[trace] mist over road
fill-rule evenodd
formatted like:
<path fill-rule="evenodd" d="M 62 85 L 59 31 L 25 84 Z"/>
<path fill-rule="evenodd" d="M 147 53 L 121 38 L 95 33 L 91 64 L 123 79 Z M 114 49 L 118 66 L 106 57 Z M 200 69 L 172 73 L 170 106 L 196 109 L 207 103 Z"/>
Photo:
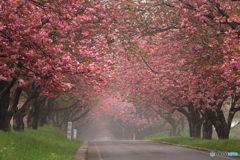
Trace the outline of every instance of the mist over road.
<path fill-rule="evenodd" d="M 90 141 L 89 143 L 88 156 L 88 160 L 188 160 L 186 159 L 193 160 L 232 160 L 236 159 L 240 160 L 239 158 L 233 157 L 221 157 L 217 156 L 213 157 L 210 157 L 210 153 L 208 152 L 192 149 L 164 144 L 152 141 L 129 141 L 125 140 L 127 141 Z"/>

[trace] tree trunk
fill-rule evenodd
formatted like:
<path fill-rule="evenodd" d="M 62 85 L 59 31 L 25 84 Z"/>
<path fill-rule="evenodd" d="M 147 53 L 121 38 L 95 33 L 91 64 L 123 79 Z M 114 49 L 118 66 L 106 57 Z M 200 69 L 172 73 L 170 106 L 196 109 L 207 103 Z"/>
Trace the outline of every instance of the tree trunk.
<path fill-rule="evenodd" d="M 179 107 L 177 110 L 185 115 L 188 121 L 189 125 L 189 129 L 190 137 L 194 137 L 199 138 L 201 137 L 201 129 L 204 118 L 202 117 L 201 116 L 199 112 L 195 107 L 192 102 L 189 102 L 188 107 L 187 105 L 188 111 L 188 113 L 183 107 Z"/>
<path fill-rule="evenodd" d="M 44 109 L 41 105 L 41 108 L 39 108 L 39 112 L 38 117 L 39 115 L 38 120 L 38 126 L 43 126 L 48 123 L 48 122 L 47 118 L 49 114 L 51 114 L 51 111 L 50 113 L 45 111 L 44 110 Z"/>
<path fill-rule="evenodd" d="M 41 126 L 45 126 L 43 125 L 47 124 L 47 116 L 49 115 L 41 115 L 39 118 L 38 125 Z"/>
<path fill-rule="evenodd" d="M 178 121 L 177 123 L 175 119 L 171 117 L 169 122 L 172 128 L 170 132 L 170 136 L 180 136 L 180 131 L 178 127 L 179 126 L 179 122 Z"/>
<path fill-rule="evenodd" d="M 13 129 L 16 131 L 24 131 L 24 123 L 23 119 L 25 115 L 21 112 L 19 112 L 13 116 Z"/>
<path fill-rule="evenodd" d="M 212 135 L 213 131 L 212 126 L 212 122 L 209 120 L 205 120 L 203 124 L 203 130 L 202 128 L 203 137 L 201 138 L 206 139 L 212 139 Z"/>
<path fill-rule="evenodd" d="M 52 98 L 48 98 L 46 97 L 42 100 L 42 104 L 41 102 L 42 105 L 39 109 L 39 120 L 38 124 L 39 126 L 43 126 L 48 123 L 49 123 L 49 117 L 53 117 L 51 115 L 53 111 L 51 110 L 54 106 L 54 100 L 56 99 Z"/>
<path fill-rule="evenodd" d="M 169 134 L 171 136 L 181 136 L 180 133 L 180 131 L 177 126 L 173 126 L 172 124 L 172 128 Z"/>
<path fill-rule="evenodd" d="M 226 122 L 225 117 L 223 113 L 223 111 L 219 110 L 218 112 L 217 110 L 216 116 L 215 116 L 213 120 L 212 118 L 212 122 L 215 128 L 219 139 L 229 139 L 229 135 L 230 131 L 231 123 L 233 116 L 232 117 L 230 122 L 229 120 L 229 123 Z M 231 116 L 230 114 L 229 116 Z"/>
<path fill-rule="evenodd" d="M 200 138 L 201 136 L 201 131 L 202 123 L 198 122 L 190 121 L 189 124 L 190 137 Z"/>
<path fill-rule="evenodd" d="M 40 107 L 43 107 L 47 97 L 38 97 L 33 103 L 28 113 L 27 121 L 28 127 L 28 128 L 33 129 L 38 129 L 39 124 L 40 120 Z"/>
<path fill-rule="evenodd" d="M 190 103 L 188 106 L 189 113 L 190 127 L 190 137 L 194 137 L 199 138 L 201 137 L 201 129 L 203 121 L 204 120 L 200 113 L 195 107 L 193 104 L 194 103 Z"/>
<path fill-rule="evenodd" d="M 22 88 L 18 87 L 15 89 L 15 90 L 12 98 L 10 107 L 9 107 L 7 116 L 8 118 L 7 117 L 7 122 L 9 130 L 10 132 L 11 126 L 10 122 L 13 116 L 17 111 L 18 109 L 17 107 L 19 102 L 20 96 L 22 92 Z"/>
<path fill-rule="evenodd" d="M 6 131 L 10 131 L 10 126 L 9 126 L 7 113 L 9 105 L 10 97 L 10 89 L 12 88 L 7 89 L 7 88 L 11 82 L 3 81 L 1 79 L 0 84 L 0 130 Z"/>
<path fill-rule="evenodd" d="M 23 131 L 24 129 L 24 124 L 23 119 L 27 114 L 30 108 L 30 107 L 35 100 L 36 99 L 37 99 L 41 91 L 41 86 L 37 85 L 33 82 L 30 82 L 26 88 L 25 86 L 25 92 L 28 96 L 27 100 L 25 102 L 20 109 L 19 108 L 14 116 L 13 114 L 13 118 L 14 122 L 13 125 L 13 129 L 17 131 Z"/>
<path fill-rule="evenodd" d="M 215 104 L 217 103 L 213 103 L 210 105 L 215 106 L 217 106 L 217 110 L 215 111 L 210 110 L 210 109 L 205 111 L 205 113 L 203 114 L 206 118 L 206 119 L 211 121 L 212 125 L 214 126 L 217 133 L 217 135 L 219 139 L 229 139 L 229 135 L 231 127 L 232 120 L 235 114 L 238 110 L 239 109 L 235 106 L 238 105 L 238 101 L 239 97 L 234 95 L 230 97 L 227 96 L 224 97 L 221 103 Z M 221 108 L 222 108 L 224 102 L 229 99 L 230 98 L 231 98 L 231 106 L 229 112 L 227 122 L 225 116 Z M 217 97 L 214 98 L 217 99 Z"/>
<path fill-rule="evenodd" d="M 27 115 L 27 111 L 28 112 L 30 107 L 34 101 L 37 96 L 38 98 L 39 93 L 35 93 L 35 94 L 28 98 L 21 108 L 18 110 L 17 111 L 15 115 L 13 117 L 13 129 L 16 131 L 23 131 L 24 129 L 24 125 L 23 118 Z"/>
<path fill-rule="evenodd" d="M 39 113 L 39 107 L 40 107 L 38 103 L 38 102 L 37 98 L 33 103 L 32 106 L 29 111 L 28 114 L 27 120 L 28 128 L 33 129 L 38 129 L 38 125 Z"/>

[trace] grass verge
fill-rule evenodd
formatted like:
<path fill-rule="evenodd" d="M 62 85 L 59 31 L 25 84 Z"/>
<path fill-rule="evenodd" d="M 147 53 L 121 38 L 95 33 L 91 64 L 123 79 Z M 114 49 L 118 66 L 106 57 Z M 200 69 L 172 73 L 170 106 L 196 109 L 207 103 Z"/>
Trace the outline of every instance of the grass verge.
<path fill-rule="evenodd" d="M 77 150 L 82 144 L 82 141 L 78 140 L 67 140 L 65 134 L 58 129 L 52 126 L 45 126 L 41 127 L 37 130 L 25 129 L 25 132 L 18 132 L 14 131 L 8 132 L 4 132 L 0 131 L 0 160 L 57 160 L 72 160 L 73 156 Z"/>
<path fill-rule="evenodd" d="M 199 147 L 204 148 L 215 150 L 231 152 L 236 152 L 240 153 L 240 139 L 229 139 L 221 140 L 217 139 L 211 140 L 207 140 L 198 138 L 186 137 L 163 137 L 161 138 L 152 138 L 152 140 L 159 141 L 169 142 L 171 143 L 183 145 Z"/>
<path fill-rule="evenodd" d="M 144 140 L 151 140 L 168 142 L 176 144 L 184 145 L 210 149 L 212 150 L 216 150 L 230 152 L 238 152 L 240 155 L 240 141 L 239 137 L 240 131 L 238 130 L 232 130 L 230 134 L 231 139 L 219 140 L 221 139 L 205 140 L 206 139 L 188 137 L 188 131 L 181 132 L 181 135 L 183 136 L 175 137 L 169 137 L 169 133 L 168 131 L 157 133 L 159 134 L 152 135 L 144 138 Z"/>

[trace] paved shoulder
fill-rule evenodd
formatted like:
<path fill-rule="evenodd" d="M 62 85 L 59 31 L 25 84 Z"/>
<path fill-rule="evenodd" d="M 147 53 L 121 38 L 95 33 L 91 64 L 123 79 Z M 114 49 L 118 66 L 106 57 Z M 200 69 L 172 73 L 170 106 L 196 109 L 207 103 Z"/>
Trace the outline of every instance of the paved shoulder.
<path fill-rule="evenodd" d="M 221 156 L 210 157 L 210 152 L 208 152 L 192 149 L 159 143 L 152 141 L 93 141 L 89 143 L 88 156 L 88 160 L 184 160 L 188 159 L 201 160 L 232 160 L 236 159 L 240 160 L 238 158 L 230 157 L 219 157 Z"/>

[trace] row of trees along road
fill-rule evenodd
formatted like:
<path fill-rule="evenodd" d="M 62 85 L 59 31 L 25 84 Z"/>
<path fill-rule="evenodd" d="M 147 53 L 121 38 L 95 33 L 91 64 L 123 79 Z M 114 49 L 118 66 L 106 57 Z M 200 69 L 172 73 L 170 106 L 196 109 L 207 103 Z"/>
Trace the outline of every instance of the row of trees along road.
<path fill-rule="evenodd" d="M 189 125 L 191 137 L 200 137 L 203 128 L 203 138 L 211 139 L 212 133 L 212 126 L 214 126 L 219 139 L 228 139 L 232 120 L 236 112 L 240 110 L 239 102 L 240 84 L 239 70 L 240 64 L 240 60 L 239 56 L 240 48 L 239 38 L 240 34 L 240 27 L 239 2 L 235 2 L 228 0 L 199 0 L 195 1 L 187 0 L 156 0 L 139 1 L 135 0 L 130 2 L 122 0 L 116 3 L 109 1 L 108 8 L 115 19 L 116 28 L 112 33 L 112 40 L 111 49 L 117 53 L 117 69 L 115 73 L 119 79 L 117 84 L 125 97 L 129 102 L 134 103 L 139 112 L 154 112 L 160 115 L 170 115 L 177 111 L 182 113 L 187 118 Z"/>
<path fill-rule="evenodd" d="M 6 131 L 10 129 L 9 121 L 13 115 L 15 130 L 23 130 L 22 118 L 29 112 L 29 117 L 37 117 L 37 112 L 41 120 L 52 114 L 52 122 L 63 127 L 69 119 L 75 120 L 86 114 L 93 106 L 98 109 L 92 97 L 100 91 L 97 86 L 106 85 L 106 78 L 111 79 L 110 83 L 116 86 L 119 93 L 130 103 L 134 104 L 134 114 L 141 116 L 155 114 L 166 119 L 175 128 L 174 119 L 171 115 L 175 112 L 180 112 L 188 119 L 191 137 L 200 137 L 203 127 L 203 138 L 211 138 L 213 125 L 220 139 L 225 139 L 229 138 L 231 122 L 236 112 L 240 110 L 239 102 L 240 84 L 239 72 L 240 62 L 239 54 L 240 50 L 239 38 L 240 34 L 240 27 L 239 2 L 227 0 L 137 0 L 130 1 L 122 0 L 97 1 L 83 0 L 57 0 L 53 2 L 45 0 L 5 0 L 0 3 L 0 59 L 0 80 L 0 129 Z M 229 110 L 224 114 L 225 106 L 230 106 Z M 113 66 L 112 58 L 115 62 L 115 68 L 112 72 Z M 29 122 L 34 122 L 33 118 L 29 118 Z M 114 89 L 108 92 L 115 92 Z M 69 103 L 64 103 L 67 99 Z M 64 107 L 69 113 L 65 112 Z"/>
<path fill-rule="evenodd" d="M 106 79 L 100 74 L 111 69 L 109 57 L 104 55 L 107 45 L 104 35 L 107 30 L 107 25 L 104 21 L 104 7 L 99 4 L 90 1 L 74 0 L 67 1 L 63 0 L 50 1 L 40 0 L 5 0 L 0 2 L 0 130 L 9 131 L 11 118 L 13 117 L 13 129 L 20 131 L 24 130 L 23 119 L 28 113 L 28 126 L 35 129 L 39 123 L 42 125 L 46 122 L 46 117 L 51 117 L 52 121 L 58 123 L 62 129 L 68 120 L 74 121 L 79 119 L 83 116 L 90 110 L 91 104 L 89 96 L 94 96 L 93 89 L 97 93 L 97 86 L 106 85 Z"/>

